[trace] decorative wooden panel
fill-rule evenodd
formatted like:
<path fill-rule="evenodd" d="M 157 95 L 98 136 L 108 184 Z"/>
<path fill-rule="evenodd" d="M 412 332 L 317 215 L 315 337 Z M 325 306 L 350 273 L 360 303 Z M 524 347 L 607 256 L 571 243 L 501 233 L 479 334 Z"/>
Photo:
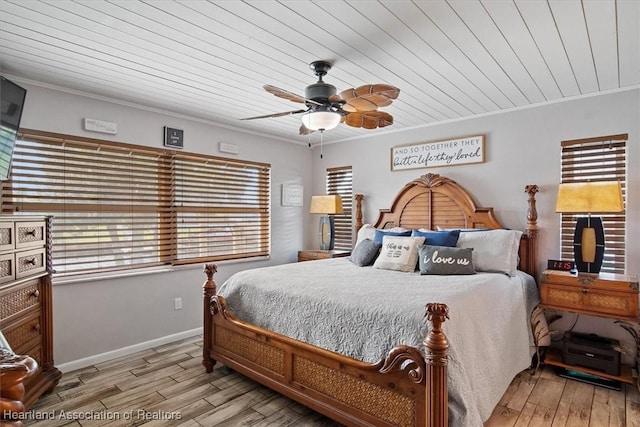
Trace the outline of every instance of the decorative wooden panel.
<path fill-rule="evenodd" d="M 244 336 L 236 334 L 223 327 L 216 327 L 214 345 L 232 352 L 241 356 L 254 363 L 264 368 L 284 376 L 284 354 L 282 349 L 275 347 L 263 342 Z"/>
<path fill-rule="evenodd" d="M 426 174 L 406 185 L 397 195 L 391 208 L 387 210 L 381 210 L 375 225 L 378 228 L 389 228 L 390 224 L 407 228 L 422 228 L 435 230 L 438 226 L 444 228 L 504 228 L 493 214 L 493 208 L 485 208 L 477 207 L 472 197 L 454 181 L 436 174 Z"/>
<path fill-rule="evenodd" d="M 416 412 L 415 401 L 393 391 L 330 368 L 302 357 L 294 357 L 293 381 L 328 396 L 398 427 L 405 427 L 415 426 L 416 420 Z"/>

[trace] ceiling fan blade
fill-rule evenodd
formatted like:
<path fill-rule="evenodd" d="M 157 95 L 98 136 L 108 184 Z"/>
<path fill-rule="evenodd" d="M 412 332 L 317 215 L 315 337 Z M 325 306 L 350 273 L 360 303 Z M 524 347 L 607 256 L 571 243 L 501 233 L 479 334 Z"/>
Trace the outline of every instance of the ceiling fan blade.
<path fill-rule="evenodd" d="M 381 107 L 390 105 L 394 99 L 398 97 L 400 90 L 393 86 L 385 84 L 371 84 L 353 88 L 347 89 L 341 92 L 338 96 L 345 101 L 344 110 L 350 112 L 363 111 L 374 111 Z"/>
<path fill-rule="evenodd" d="M 369 112 L 354 112 L 347 114 L 344 121 L 348 125 L 353 127 L 369 129 L 374 129 L 384 127 L 393 124 L 393 117 L 388 113 L 380 111 L 371 111 Z"/>
<path fill-rule="evenodd" d="M 276 113 L 259 116 L 244 118 L 239 119 L 241 120 L 249 120 L 266 118 L 270 118 L 286 116 L 292 115 L 300 113 L 307 111 L 306 109 L 300 109 L 302 110 L 297 110 L 285 112 Z"/>
<path fill-rule="evenodd" d="M 263 88 L 268 92 L 278 97 L 289 100 L 294 102 L 305 103 L 310 103 L 316 105 L 322 105 L 322 104 L 304 97 L 285 90 L 271 85 L 264 85 Z"/>

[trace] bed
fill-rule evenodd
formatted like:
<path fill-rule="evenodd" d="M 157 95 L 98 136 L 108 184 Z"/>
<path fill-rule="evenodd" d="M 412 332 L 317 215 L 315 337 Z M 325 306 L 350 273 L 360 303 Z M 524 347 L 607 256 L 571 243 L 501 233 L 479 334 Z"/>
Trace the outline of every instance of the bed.
<path fill-rule="evenodd" d="M 205 264 L 203 363 L 208 373 L 219 362 L 345 425 L 416 426 L 477 425 L 485 419 L 514 376 L 529 365 L 533 351 L 529 314 L 537 301 L 536 264 L 537 214 L 535 204 L 536 185 L 524 188 L 528 195 L 527 226 L 517 241 L 517 270 L 511 274 L 482 272 L 466 276 L 432 276 L 373 267 L 357 267 L 345 257 L 272 267 L 237 273 L 218 289 L 214 279 L 216 264 Z M 356 195 L 356 225 L 359 243 L 369 227 L 375 230 L 409 229 L 414 230 L 467 229 L 464 233 L 472 243 L 482 232 L 472 234 L 471 229 L 504 230 L 492 209 L 478 207 L 470 194 L 453 180 L 434 174 L 426 174 L 410 182 L 400 190 L 389 209 L 381 210 L 376 222 L 370 226 L 362 224 L 362 195 Z M 315 290 L 305 295 L 302 282 L 307 282 Z M 429 279 L 428 290 L 416 290 Z M 392 319 L 381 327 L 377 319 Z M 356 319 L 356 326 L 345 323 L 349 318 Z M 490 293 L 476 296 L 477 289 Z M 493 304 L 509 308 L 500 311 Z"/>

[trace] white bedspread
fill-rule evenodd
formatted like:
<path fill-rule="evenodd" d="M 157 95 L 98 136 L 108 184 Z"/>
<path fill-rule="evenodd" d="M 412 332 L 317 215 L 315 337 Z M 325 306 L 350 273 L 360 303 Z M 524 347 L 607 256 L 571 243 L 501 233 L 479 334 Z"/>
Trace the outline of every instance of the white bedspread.
<path fill-rule="evenodd" d="M 242 320 L 290 337 L 364 361 L 376 362 L 385 357 L 392 348 L 402 344 L 423 348 L 422 341 L 427 329 L 423 316 L 425 304 L 429 302 L 447 303 L 450 317 L 443 327 L 450 343 L 449 360 L 449 399 L 450 425 L 476 427 L 489 417 L 515 375 L 529 366 L 533 352 L 528 314 L 539 300 L 534 279 L 521 271 L 513 278 L 501 274 L 483 273 L 467 276 L 422 276 L 418 273 L 408 273 L 354 266 L 346 257 L 255 269 L 237 273 L 219 288 L 218 293 L 225 297 L 231 311 Z"/>

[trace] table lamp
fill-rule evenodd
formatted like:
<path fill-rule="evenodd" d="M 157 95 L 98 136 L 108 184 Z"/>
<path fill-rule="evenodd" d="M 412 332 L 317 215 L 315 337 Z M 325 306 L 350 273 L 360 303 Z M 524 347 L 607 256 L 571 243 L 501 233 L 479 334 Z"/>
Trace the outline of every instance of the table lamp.
<path fill-rule="evenodd" d="M 321 195 L 319 196 L 312 196 L 310 211 L 311 214 L 322 214 L 319 224 L 319 233 L 320 250 L 331 250 L 334 248 L 335 234 L 335 225 L 334 214 L 343 214 L 342 200 L 340 195 Z"/>
<path fill-rule="evenodd" d="M 556 208 L 556 212 L 563 213 L 588 214 L 577 218 L 573 244 L 575 261 L 578 272 L 599 274 L 602 265 L 605 246 L 604 230 L 601 217 L 590 215 L 594 213 L 607 213 L 622 212 L 624 208 L 620 183 L 616 181 L 599 181 L 597 182 L 565 183 L 559 185 Z"/>

